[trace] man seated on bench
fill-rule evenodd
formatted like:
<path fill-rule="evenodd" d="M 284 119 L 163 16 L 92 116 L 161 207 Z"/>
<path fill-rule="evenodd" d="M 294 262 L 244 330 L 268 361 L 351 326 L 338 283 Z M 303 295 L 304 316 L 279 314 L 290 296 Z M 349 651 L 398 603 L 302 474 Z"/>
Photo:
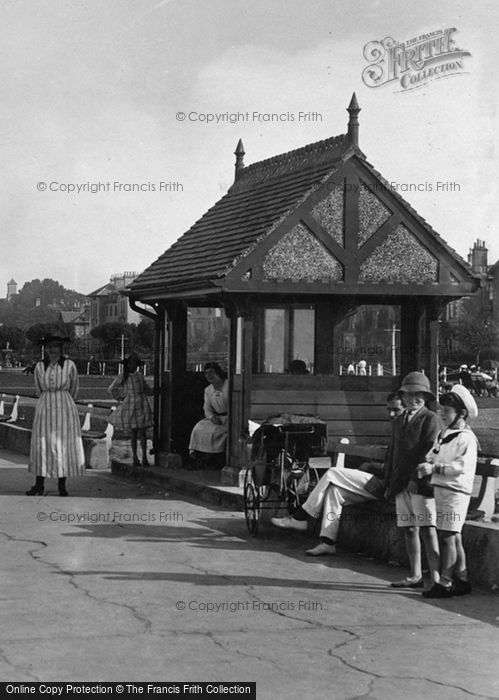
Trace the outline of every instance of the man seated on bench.
<path fill-rule="evenodd" d="M 332 555 L 336 553 L 335 545 L 340 524 L 342 510 L 344 506 L 368 500 L 375 500 L 383 497 L 385 486 L 380 477 L 383 466 L 379 464 L 368 463 L 357 469 L 347 469 L 332 467 L 327 470 L 308 497 L 304 504 L 297 509 L 292 515 L 281 518 L 272 517 L 271 521 L 274 526 L 284 529 L 292 529 L 302 531 L 307 530 L 309 516 L 319 518 L 322 512 L 322 524 L 320 534 L 320 543 L 312 549 L 307 550 L 306 554 L 312 556 Z M 387 398 L 387 409 L 391 420 L 402 414 L 405 408 L 397 393 L 390 393 Z"/>

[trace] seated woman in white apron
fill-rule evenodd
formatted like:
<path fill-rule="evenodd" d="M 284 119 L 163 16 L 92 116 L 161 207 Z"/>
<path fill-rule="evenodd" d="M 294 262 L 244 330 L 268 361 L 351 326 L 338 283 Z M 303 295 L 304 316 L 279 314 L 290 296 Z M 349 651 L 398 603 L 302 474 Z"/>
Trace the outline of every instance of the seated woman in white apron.
<path fill-rule="evenodd" d="M 189 453 L 192 458 L 203 458 L 208 461 L 210 455 L 217 456 L 219 461 L 224 458 L 227 435 L 228 380 L 225 373 L 217 363 L 211 361 L 205 365 L 204 370 L 205 377 L 209 383 L 204 392 L 204 403 L 203 407 L 205 418 L 198 422 L 194 427 L 191 434 L 189 446 Z"/>

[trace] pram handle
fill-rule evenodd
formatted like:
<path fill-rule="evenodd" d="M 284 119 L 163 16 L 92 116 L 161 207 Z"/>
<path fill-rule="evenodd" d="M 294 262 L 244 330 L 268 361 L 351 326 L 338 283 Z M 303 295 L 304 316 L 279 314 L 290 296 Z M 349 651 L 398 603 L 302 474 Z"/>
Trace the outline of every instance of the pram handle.
<path fill-rule="evenodd" d="M 281 433 L 288 433 L 296 435 L 297 434 L 314 434 L 315 430 L 315 426 L 310 426 L 304 429 L 300 426 L 298 427 L 294 425 L 289 426 L 287 425 L 278 425 L 277 428 Z"/>

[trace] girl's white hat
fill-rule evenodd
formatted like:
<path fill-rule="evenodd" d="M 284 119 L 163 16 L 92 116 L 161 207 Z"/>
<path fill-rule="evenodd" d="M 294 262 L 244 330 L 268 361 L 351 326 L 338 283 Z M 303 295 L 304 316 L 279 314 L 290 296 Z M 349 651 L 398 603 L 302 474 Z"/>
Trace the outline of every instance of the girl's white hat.
<path fill-rule="evenodd" d="M 478 408 L 474 398 L 470 392 L 467 388 L 460 384 L 457 384 L 452 387 L 451 393 L 457 395 L 461 401 L 468 412 L 468 417 L 471 419 L 478 417 Z"/>

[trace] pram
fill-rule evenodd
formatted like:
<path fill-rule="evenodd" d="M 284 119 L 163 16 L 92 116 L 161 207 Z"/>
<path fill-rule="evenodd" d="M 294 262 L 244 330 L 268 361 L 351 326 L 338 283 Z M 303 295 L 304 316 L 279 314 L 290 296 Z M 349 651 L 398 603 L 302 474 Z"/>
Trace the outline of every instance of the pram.
<path fill-rule="evenodd" d="M 257 536 L 262 510 L 269 509 L 277 510 L 282 504 L 287 505 L 288 511 L 293 512 L 296 507 L 303 503 L 319 479 L 318 468 L 310 465 L 310 458 L 325 455 L 327 436 L 327 426 L 325 422 L 313 416 L 286 416 L 270 418 L 254 432 L 252 442 L 251 461 L 246 471 L 244 486 L 244 506 L 246 522 L 249 533 Z"/>

